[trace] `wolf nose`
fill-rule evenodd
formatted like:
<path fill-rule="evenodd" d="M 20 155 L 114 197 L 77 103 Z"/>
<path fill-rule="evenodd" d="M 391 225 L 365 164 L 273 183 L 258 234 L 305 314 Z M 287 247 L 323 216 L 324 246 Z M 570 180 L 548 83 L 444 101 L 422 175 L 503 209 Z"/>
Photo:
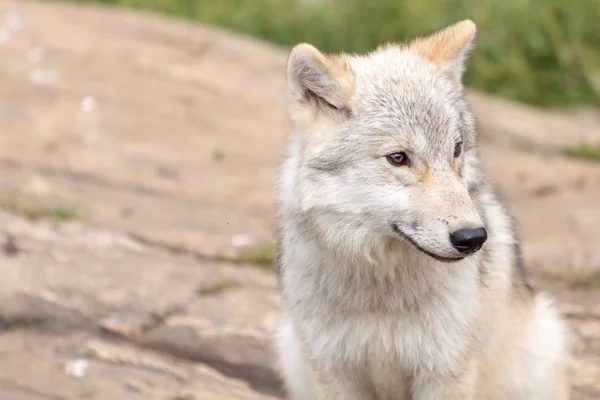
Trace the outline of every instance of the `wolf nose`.
<path fill-rule="evenodd" d="M 459 252 L 464 253 L 471 253 L 480 249 L 483 244 L 487 239 L 487 232 L 485 228 L 481 227 L 480 228 L 470 229 L 461 229 L 454 232 L 450 234 L 450 239 L 452 244 Z"/>

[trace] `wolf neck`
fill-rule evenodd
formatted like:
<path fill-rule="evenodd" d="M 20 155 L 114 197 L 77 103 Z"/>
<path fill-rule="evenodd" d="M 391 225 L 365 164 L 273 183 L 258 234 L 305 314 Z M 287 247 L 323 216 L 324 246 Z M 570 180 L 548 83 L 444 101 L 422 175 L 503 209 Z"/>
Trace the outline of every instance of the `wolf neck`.
<path fill-rule="evenodd" d="M 395 239 L 379 244 L 380 248 L 370 253 L 342 252 L 335 250 L 315 238 L 296 232 L 294 244 L 286 248 L 292 252 L 285 257 L 286 269 L 282 278 L 291 303 L 300 302 L 313 308 L 334 309 L 338 315 L 361 313 L 384 313 L 413 312 L 427 304 L 438 303 L 441 307 L 449 302 L 455 303 L 461 298 L 467 299 L 478 295 L 478 272 L 477 259 L 473 257 L 452 264 L 442 263 Z"/>

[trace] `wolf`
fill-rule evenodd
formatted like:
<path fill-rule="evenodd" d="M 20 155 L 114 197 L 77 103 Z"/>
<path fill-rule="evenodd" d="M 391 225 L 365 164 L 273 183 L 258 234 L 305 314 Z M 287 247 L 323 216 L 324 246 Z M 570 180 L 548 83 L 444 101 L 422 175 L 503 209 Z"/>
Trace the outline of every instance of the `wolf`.
<path fill-rule="evenodd" d="M 571 396 L 566 364 L 569 356 L 566 327 L 547 294 L 534 292 L 525 279 L 517 238 L 511 219 L 485 180 L 477 154 L 475 119 L 465 98 L 462 80 L 466 59 L 473 44 L 477 25 L 466 19 L 406 43 L 389 43 L 367 54 L 327 54 L 304 42 L 293 47 L 287 61 L 287 103 L 293 128 L 280 169 L 277 196 L 278 275 L 284 303 L 284 314 L 278 326 L 276 344 L 280 370 L 290 400 L 566 400 Z"/>

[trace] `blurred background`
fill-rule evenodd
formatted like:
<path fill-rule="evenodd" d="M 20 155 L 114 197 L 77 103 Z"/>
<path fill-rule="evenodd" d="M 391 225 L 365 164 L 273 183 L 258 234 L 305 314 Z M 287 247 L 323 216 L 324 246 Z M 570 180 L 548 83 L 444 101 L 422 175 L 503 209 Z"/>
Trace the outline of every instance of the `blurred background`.
<path fill-rule="evenodd" d="M 149 10 L 223 27 L 255 36 L 285 46 L 290 46 L 300 41 L 309 42 L 326 51 L 341 51 L 367 52 L 380 44 L 390 41 L 402 41 L 465 18 L 475 20 L 481 33 L 477 39 L 477 51 L 472 58 L 466 80 L 471 87 L 509 98 L 543 106 L 566 105 L 577 103 L 597 103 L 600 99 L 600 56 L 598 50 L 600 43 L 600 8 L 594 0 L 574 0 L 568 3 L 560 0 L 516 0 L 508 1 L 482 0 L 425 0 L 421 1 L 399 0 L 260 0 L 253 1 L 235 0 L 208 1 L 191 0 L 91 0 L 84 3 L 101 3 Z"/>
<path fill-rule="evenodd" d="M 574 354 L 571 364 L 574 400 L 600 399 L 600 75 L 600 5 L 597 0 L 377 0 L 147 0 L 49 1 L 4 0 L 0 2 L 0 337 L 0 398 L 4 400 L 43 399 L 283 399 L 271 345 L 273 327 L 280 314 L 280 299 L 274 274 L 273 189 L 289 126 L 286 113 L 284 71 L 287 52 L 297 42 L 309 42 L 324 50 L 366 52 L 387 41 L 403 42 L 464 18 L 475 20 L 479 30 L 466 77 L 467 95 L 479 125 L 479 151 L 488 177 L 516 220 L 531 284 L 552 294 L 571 326 Z"/>

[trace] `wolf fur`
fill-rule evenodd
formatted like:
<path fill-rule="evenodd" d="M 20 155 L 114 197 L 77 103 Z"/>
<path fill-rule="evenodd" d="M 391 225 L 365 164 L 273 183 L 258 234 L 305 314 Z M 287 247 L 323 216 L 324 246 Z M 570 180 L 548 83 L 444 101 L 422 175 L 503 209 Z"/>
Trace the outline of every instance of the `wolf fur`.
<path fill-rule="evenodd" d="M 461 81 L 464 63 L 475 35 L 475 23 L 466 20 L 409 43 L 384 45 L 368 55 L 326 55 L 307 43 L 293 48 L 287 63 L 287 91 L 290 117 L 294 127 L 281 170 L 278 194 L 278 270 L 286 312 L 279 326 L 277 344 L 281 369 L 290 400 L 562 400 L 570 398 L 566 372 L 567 348 L 564 327 L 547 296 L 535 293 L 526 283 L 511 220 L 484 180 L 477 155 L 474 118 L 464 97 Z M 485 227 L 488 236 L 481 250 L 465 255 L 452 246 L 450 235 L 459 229 Z M 395 167 L 386 156 L 403 152 L 407 164 Z"/>

